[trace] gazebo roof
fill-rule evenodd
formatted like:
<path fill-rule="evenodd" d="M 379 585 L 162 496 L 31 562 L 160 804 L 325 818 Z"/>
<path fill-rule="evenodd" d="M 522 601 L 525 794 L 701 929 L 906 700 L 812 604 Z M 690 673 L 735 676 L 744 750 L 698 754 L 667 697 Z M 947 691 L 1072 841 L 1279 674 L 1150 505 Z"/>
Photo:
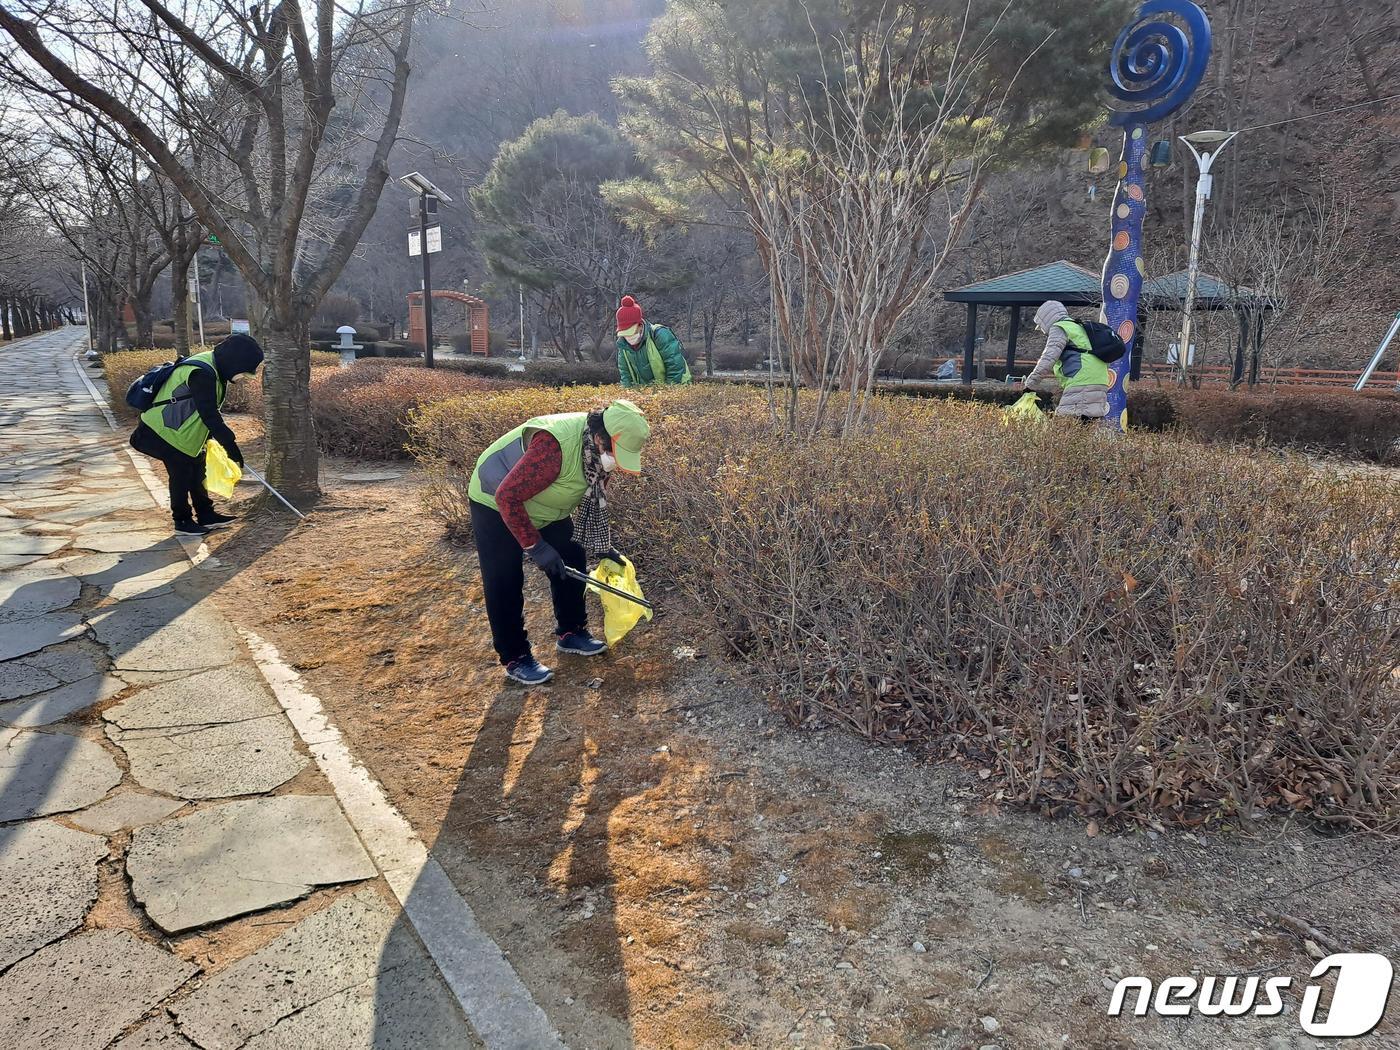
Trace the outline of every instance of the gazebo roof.
<path fill-rule="evenodd" d="M 1099 305 L 1102 301 L 1101 279 L 1099 274 L 1064 259 L 1037 267 L 1003 275 L 945 292 L 946 301 L 994 306 L 1037 306 L 1048 300 L 1058 300 L 1070 306 Z M 1198 275 L 1196 305 L 1198 309 L 1215 310 L 1237 307 L 1272 309 L 1272 304 L 1246 287 L 1234 292 L 1219 278 L 1203 273 Z M 1142 303 L 1145 307 L 1161 310 L 1179 308 L 1184 301 L 1188 282 L 1185 270 L 1144 282 Z"/>
<path fill-rule="evenodd" d="M 987 305 L 1030 306 L 1054 299 L 1069 304 L 1082 305 L 1101 302 L 1100 276 L 1064 259 L 1037 267 L 1000 276 L 945 292 L 947 301 Z"/>
<path fill-rule="evenodd" d="M 1250 288 L 1243 286 L 1233 289 L 1218 277 L 1201 272 L 1196 279 L 1196 301 L 1203 308 L 1225 308 L 1235 304 L 1271 309 L 1273 305 Z M 1145 282 L 1143 293 L 1145 298 L 1162 302 L 1170 307 L 1179 306 L 1184 301 L 1188 285 L 1188 274 L 1186 269 Z"/>

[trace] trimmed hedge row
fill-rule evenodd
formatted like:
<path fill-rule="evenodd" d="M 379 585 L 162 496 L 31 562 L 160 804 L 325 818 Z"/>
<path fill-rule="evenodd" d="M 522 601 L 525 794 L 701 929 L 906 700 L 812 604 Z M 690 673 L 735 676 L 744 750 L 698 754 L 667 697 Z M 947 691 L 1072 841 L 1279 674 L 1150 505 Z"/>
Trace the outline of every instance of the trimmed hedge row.
<path fill-rule="evenodd" d="M 572 362 L 550 359 L 523 361 L 524 372 L 512 370 L 511 361 L 485 358 L 440 358 L 435 360 L 436 367 L 488 378 L 509 378 L 534 385 L 551 387 L 608 385 L 620 382 L 616 361 L 600 362 Z"/>
<path fill-rule="evenodd" d="M 1076 426 L 1003 427 L 988 406 L 885 396 L 876 400 L 867 432 L 844 439 L 799 437 L 773 424 L 761 390 L 708 385 L 636 396 L 654 426 L 641 477 L 616 485 L 614 526 L 650 579 L 679 582 L 789 719 L 803 725 L 842 724 L 869 738 L 967 759 L 1005 799 L 1057 810 L 1190 824 L 1244 818 L 1261 809 L 1295 812 L 1338 825 L 1385 831 L 1400 829 L 1400 502 L 1388 486 L 1333 477 L 1294 459 L 1240 455 L 1143 433 L 1126 442 Z M 539 412 L 587 409 L 617 394 L 616 388 L 526 389 L 438 402 L 415 412 L 409 430 L 430 478 L 428 508 L 454 538 L 469 536 L 467 482 L 477 454 L 500 433 Z"/>
<path fill-rule="evenodd" d="M 126 406 L 124 399 L 126 391 L 134 381 L 152 368 L 174 359 L 174 355 L 167 349 L 156 348 L 104 353 L 101 358 L 102 369 L 110 391 L 112 404 L 117 412 L 134 419 L 136 414 Z M 256 401 L 260 408 L 260 391 L 256 382 L 250 383 L 245 379 L 234 384 L 227 392 L 224 409 L 230 412 L 251 412 L 250 405 Z M 313 350 L 311 360 L 313 369 L 339 364 L 338 355 Z M 196 353 L 213 348 L 209 346 L 191 347 Z"/>
<path fill-rule="evenodd" d="M 388 360 L 363 360 L 348 368 L 313 367 L 311 374 L 311 403 L 319 448 L 332 455 L 383 460 L 407 458 L 407 425 L 410 414 L 421 406 L 474 393 L 500 390 L 512 386 L 508 381 L 470 376 L 449 370 L 429 370 Z M 250 400 L 250 411 L 261 412 L 261 390 L 256 390 Z"/>
<path fill-rule="evenodd" d="M 1136 385 L 1129 389 L 1128 408 L 1130 427 L 1151 432 L 1174 431 L 1203 442 L 1258 444 L 1348 456 L 1384 464 L 1400 464 L 1400 395 L 1380 391 L 1360 393 L 1321 388 L 1294 388 L 1252 392 L 1244 391 L 1159 388 Z M 1010 405 L 1022 395 L 1015 387 L 974 387 L 951 385 L 898 388 L 900 395 Z"/>
<path fill-rule="evenodd" d="M 1174 429 L 1200 441 L 1254 443 L 1347 455 L 1379 463 L 1400 463 L 1400 396 L 1378 392 L 1367 394 L 1319 388 L 1302 388 L 1279 391 L 1253 392 L 1218 390 L 1165 390 L 1135 389 L 1130 393 L 1129 418 L 1150 430 Z"/>

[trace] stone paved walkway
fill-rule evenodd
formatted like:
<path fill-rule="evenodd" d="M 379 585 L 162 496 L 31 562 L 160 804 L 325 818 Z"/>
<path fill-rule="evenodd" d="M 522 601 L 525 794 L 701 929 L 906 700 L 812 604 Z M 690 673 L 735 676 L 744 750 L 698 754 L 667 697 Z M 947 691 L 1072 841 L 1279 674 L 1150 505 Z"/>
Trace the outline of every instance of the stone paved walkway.
<path fill-rule="evenodd" d="M 211 560 L 193 567 L 113 433 L 79 378 L 71 359 L 82 332 L 68 328 L 0 348 L 0 1047 L 10 1050 L 313 1048 L 469 1048 L 479 1046 L 460 1008 L 231 625 L 203 599 L 228 571 Z"/>

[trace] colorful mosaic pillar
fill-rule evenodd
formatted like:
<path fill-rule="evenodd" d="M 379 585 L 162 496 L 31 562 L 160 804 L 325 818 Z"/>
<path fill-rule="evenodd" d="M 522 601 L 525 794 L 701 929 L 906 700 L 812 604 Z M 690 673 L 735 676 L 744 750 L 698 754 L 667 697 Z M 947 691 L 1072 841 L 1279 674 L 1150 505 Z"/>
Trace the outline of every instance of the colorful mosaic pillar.
<path fill-rule="evenodd" d="M 1111 247 L 1102 271 L 1103 320 L 1117 331 L 1128 347 L 1128 353 L 1110 368 L 1109 417 L 1121 429 L 1127 429 L 1126 383 L 1136 354 L 1140 295 L 1146 272 L 1142 255 L 1146 194 L 1145 174 L 1149 164 L 1148 126 L 1175 113 L 1190 99 L 1205 73 L 1211 50 L 1211 27 L 1203 10 L 1190 0 L 1147 0 L 1116 40 L 1110 62 L 1110 93 L 1122 105 L 1113 110 L 1110 122 L 1124 129 L 1124 143 L 1119 168 L 1119 183 L 1113 201 Z"/>

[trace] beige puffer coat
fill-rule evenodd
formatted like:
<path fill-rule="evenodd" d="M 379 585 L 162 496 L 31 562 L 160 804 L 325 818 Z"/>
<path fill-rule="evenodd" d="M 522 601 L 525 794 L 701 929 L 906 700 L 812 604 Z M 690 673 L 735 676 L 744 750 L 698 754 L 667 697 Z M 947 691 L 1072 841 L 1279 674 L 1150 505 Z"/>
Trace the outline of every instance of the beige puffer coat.
<path fill-rule="evenodd" d="M 1046 347 L 1036 365 L 1026 380 L 1027 388 L 1052 391 L 1060 386 L 1053 373 L 1054 366 L 1066 350 L 1068 338 L 1061 328 L 1055 327 L 1056 323 L 1070 317 L 1064 304 L 1058 301 L 1048 301 L 1039 308 L 1034 319 L 1036 328 L 1047 335 Z M 1107 386 L 1094 384 L 1075 387 L 1063 393 L 1055 410 L 1056 415 L 1096 418 L 1102 418 L 1108 415 Z"/>

